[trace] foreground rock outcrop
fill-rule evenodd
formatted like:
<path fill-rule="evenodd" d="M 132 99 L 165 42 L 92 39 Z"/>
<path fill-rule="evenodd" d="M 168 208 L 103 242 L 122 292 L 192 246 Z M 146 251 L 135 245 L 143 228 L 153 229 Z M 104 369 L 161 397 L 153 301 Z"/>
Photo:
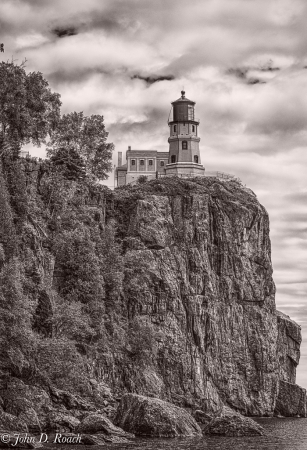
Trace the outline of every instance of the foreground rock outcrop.
<path fill-rule="evenodd" d="M 134 435 L 126 432 L 122 429 L 116 426 L 106 417 L 100 414 L 90 414 L 86 416 L 77 428 L 75 432 L 91 434 L 96 433 L 102 433 L 108 436 L 114 436 L 128 438 L 134 438 Z"/>
<path fill-rule="evenodd" d="M 115 421 L 121 428 L 138 436 L 153 437 L 171 437 L 196 436 L 202 434 L 200 427 L 191 415 L 185 410 L 169 403 L 156 398 L 150 398 L 134 394 L 125 394 L 119 405 Z"/>
<path fill-rule="evenodd" d="M 306 390 L 295 384 L 290 383 L 281 380 L 279 383 L 279 389 L 278 396 L 276 401 L 274 414 L 278 416 L 291 417 L 306 417 Z"/>
<path fill-rule="evenodd" d="M 223 436 L 250 436 L 263 435 L 263 428 L 254 421 L 248 418 L 241 416 L 236 415 L 232 417 L 220 417 L 212 420 L 208 426 L 205 430 L 206 435 L 207 434 Z"/>

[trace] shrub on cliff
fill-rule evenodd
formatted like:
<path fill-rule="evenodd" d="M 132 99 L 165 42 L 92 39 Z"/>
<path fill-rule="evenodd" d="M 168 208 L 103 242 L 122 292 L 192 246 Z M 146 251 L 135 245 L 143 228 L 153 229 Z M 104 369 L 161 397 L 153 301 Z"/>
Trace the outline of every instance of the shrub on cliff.
<path fill-rule="evenodd" d="M 61 271 L 62 279 L 59 287 L 59 291 L 66 300 L 70 301 L 74 300 L 79 301 L 84 304 L 89 304 L 97 299 L 102 298 L 103 294 L 102 285 L 103 287 L 103 281 L 99 270 L 100 264 L 95 252 L 95 246 L 91 239 L 87 229 L 77 228 L 79 229 L 63 231 L 57 236 L 54 248 L 57 260 L 57 264 Z"/>
<path fill-rule="evenodd" d="M 140 175 L 137 180 L 138 184 L 142 184 L 146 182 L 148 179 L 149 178 L 145 175 Z"/>
<path fill-rule="evenodd" d="M 52 326 L 52 338 L 59 339 L 65 338 L 77 342 L 91 341 L 91 337 L 95 335 L 95 330 L 91 328 L 89 315 L 84 311 L 84 305 L 80 302 L 75 301 L 67 302 L 58 295 L 55 294 L 53 300 L 53 313 L 50 321 Z"/>
<path fill-rule="evenodd" d="M 68 390 L 72 392 L 85 392 L 87 389 L 87 381 L 86 377 L 87 373 L 87 367 L 81 355 L 77 350 L 74 342 L 66 339 L 67 338 L 47 338 L 38 340 L 35 361 L 40 373 L 57 386 L 58 388 Z"/>
<path fill-rule="evenodd" d="M 26 179 L 25 172 L 22 166 L 18 160 L 6 159 L 5 166 L 6 182 L 8 190 L 10 197 L 10 203 L 12 210 L 15 225 L 17 229 L 17 234 L 20 234 L 21 229 L 20 227 L 24 222 L 26 220 L 29 209 L 28 206 L 28 196 L 26 190 Z"/>
<path fill-rule="evenodd" d="M 3 263 L 6 258 L 12 257 L 16 249 L 15 230 L 13 219 L 13 215 L 12 210 L 10 204 L 10 197 L 7 189 L 7 185 L 2 172 L 1 163 L 0 166 L 0 244 L 2 245 L 4 256 Z"/>
<path fill-rule="evenodd" d="M 35 340 L 31 328 L 31 307 L 29 301 L 22 291 L 20 268 L 17 262 L 14 260 L 4 266 L 0 272 L 0 343 L 2 363 L 6 361 L 17 375 L 22 373 L 23 367 L 28 366 L 28 362 L 32 357 Z"/>
<path fill-rule="evenodd" d="M 146 366 L 149 365 L 152 358 L 152 354 L 155 352 L 156 342 L 155 336 L 156 334 L 152 324 L 136 318 L 130 322 L 128 332 L 128 341 L 130 352 L 130 356 L 137 364 Z"/>

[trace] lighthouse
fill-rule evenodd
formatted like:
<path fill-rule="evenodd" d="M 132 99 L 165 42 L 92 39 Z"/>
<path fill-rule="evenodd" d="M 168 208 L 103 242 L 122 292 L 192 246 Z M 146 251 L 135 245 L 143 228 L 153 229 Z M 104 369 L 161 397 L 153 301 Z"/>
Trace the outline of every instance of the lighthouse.
<path fill-rule="evenodd" d="M 169 144 L 169 159 L 165 169 L 166 175 L 191 176 L 204 176 L 205 169 L 201 163 L 199 147 L 200 138 L 198 132 L 199 120 L 195 118 L 195 102 L 186 98 L 185 91 L 181 91 L 181 97 L 172 103 L 172 119 L 168 122 L 170 133 L 168 140 Z"/>
<path fill-rule="evenodd" d="M 184 178 L 209 175 L 208 171 L 205 175 L 205 169 L 201 163 L 199 146 L 200 140 L 198 129 L 199 125 L 199 120 L 195 118 L 195 102 L 186 98 L 185 91 L 181 91 L 181 97 L 172 103 L 171 119 L 168 122 L 170 134 L 168 139 L 169 147 L 168 151 L 161 152 L 156 150 L 134 149 L 129 145 L 126 154 L 126 163 L 123 164 L 122 152 L 118 152 L 118 166 L 115 172 L 116 185 L 120 186 L 137 183 L 141 176 L 147 180 L 158 178 L 177 176 Z"/>

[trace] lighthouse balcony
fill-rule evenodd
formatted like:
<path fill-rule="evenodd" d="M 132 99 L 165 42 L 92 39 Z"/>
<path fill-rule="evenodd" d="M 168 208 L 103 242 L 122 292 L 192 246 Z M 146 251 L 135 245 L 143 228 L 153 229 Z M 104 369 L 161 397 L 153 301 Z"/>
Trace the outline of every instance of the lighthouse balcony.
<path fill-rule="evenodd" d="M 168 120 L 168 125 L 170 126 L 174 124 L 181 123 L 191 123 L 199 126 L 200 120 L 201 119 L 197 118 L 184 117 L 176 120 Z"/>

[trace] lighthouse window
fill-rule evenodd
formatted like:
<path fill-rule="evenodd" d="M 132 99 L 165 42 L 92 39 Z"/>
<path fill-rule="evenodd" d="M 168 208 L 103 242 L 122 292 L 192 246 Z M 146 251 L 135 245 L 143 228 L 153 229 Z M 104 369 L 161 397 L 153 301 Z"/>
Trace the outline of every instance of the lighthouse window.
<path fill-rule="evenodd" d="M 194 109 L 193 105 L 188 105 L 188 119 L 190 120 L 194 120 Z"/>
<path fill-rule="evenodd" d="M 174 132 L 177 132 L 177 127 L 178 126 L 174 125 Z"/>
<path fill-rule="evenodd" d="M 188 148 L 187 143 L 187 141 L 182 141 L 182 149 L 185 150 Z"/>
<path fill-rule="evenodd" d="M 176 157 L 177 156 L 173 155 L 171 157 L 171 163 L 175 163 L 176 161 Z"/>
<path fill-rule="evenodd" d="M 192 130 L 193 134 L 195 131 L 195 127 L 196 126 L 192 125 Z"/>
<path fill-rule="evenodd" d="M 197 163 L 198 163 L 198 157 L 196 154 L 194 157 L 194 162 Z"/>

